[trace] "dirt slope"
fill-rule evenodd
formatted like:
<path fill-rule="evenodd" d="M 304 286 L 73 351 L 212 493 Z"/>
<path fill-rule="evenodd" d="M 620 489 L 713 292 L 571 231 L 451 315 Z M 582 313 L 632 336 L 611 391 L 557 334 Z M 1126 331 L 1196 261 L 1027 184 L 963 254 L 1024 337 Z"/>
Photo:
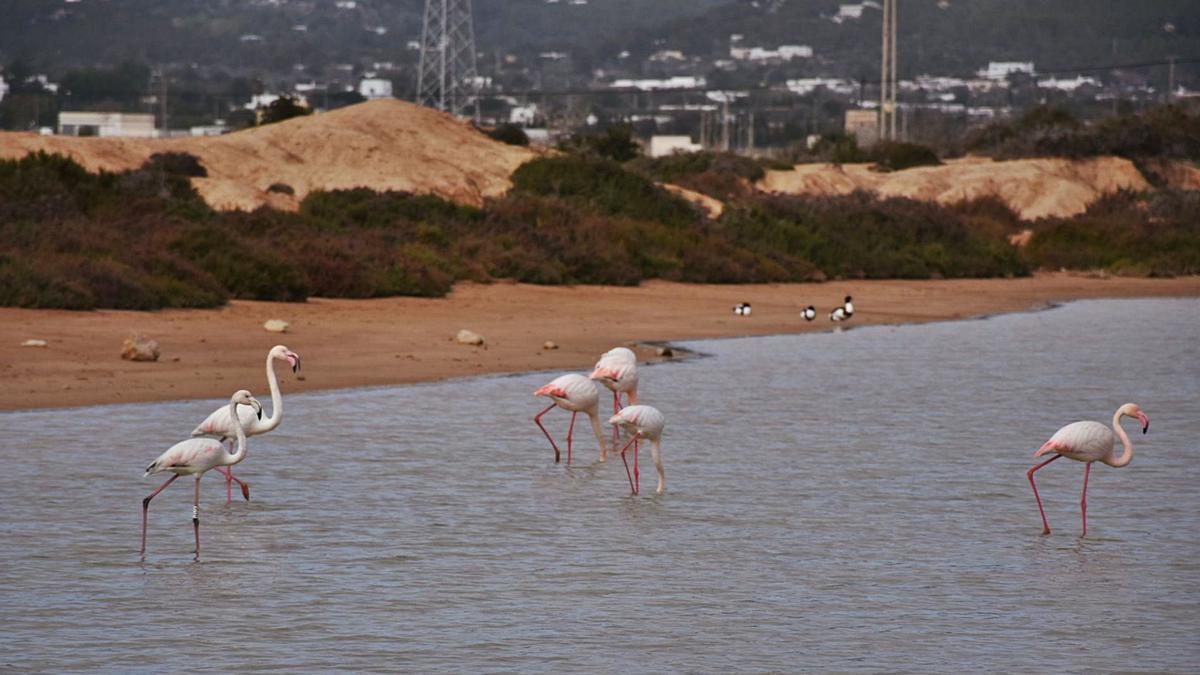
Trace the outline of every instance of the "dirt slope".
<path fill-rule="evenodd" d="M 138 166 L 154 152 L 179 151 L 195 154 L 210 173 L 207 178 L 193 179 L 198 191 L 212 207 L 252 209 L 264 204 L 292 210 L 311 190 L 362 187 L 432 193 L 463 203 L 480 205 L 484 197 L 500 195 L 510 187 L 510 176 L 518 166 L 536 155 L 530 150 L 496 142 L 450 116 L 402 101 L 380 100 L 216 137 L 168 139 L 83 138 L 0 132 L 0 158 L 16 158 L 37 150 L 68 155 L 89 169 L 127 170 Z M 294 195 L 265 192 L 273 183 L 284 183 L 296 190 Z"/>
<path fill-rule="evenodd" d="M 793 171 L 768 171 L 757 187 L 764 191 L 791 194 L 844 195 L 858 189 L 875 192 L 882 196 L 898 196 L 947 204 L 987 196 L 996 196 L 1003 200 L 1023 218 L 1031 220 L 1044 217 L 1067 217 L 1081 213 L 1100 195 L 1123 189 L 1144 190 L 1150 185 L 1131 161 L 1115 157 L 1102 157 L 1083 160 L 1051 159 L 1032 159 L 997 162 L 989 159 L 973 157 L 949 161 L 943 166 L 923 167 L 888 173 L 872 172 L 867 164 L 851 164 L 839 166 L 828 164 L 797 165 Z"/>

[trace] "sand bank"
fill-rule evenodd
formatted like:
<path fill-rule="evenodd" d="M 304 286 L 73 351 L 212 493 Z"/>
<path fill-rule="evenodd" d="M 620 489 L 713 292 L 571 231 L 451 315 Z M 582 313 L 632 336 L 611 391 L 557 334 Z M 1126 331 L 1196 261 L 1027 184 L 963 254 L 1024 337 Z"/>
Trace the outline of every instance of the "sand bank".
<path fill-rule="evenodd" d="M 266 399 L 263 359 L 271 345 L 284 343 L 303 356 L 303 381 L 279 366 L 283 392 L 407 383 L 473 375 L 546 369 L 576 371 L 587 369 L 608 348 L 634 341 L 647 342 L 831 330 L 827 312 L 847 294 L 853 294 L 857 311 L 852 326 L 936 321 L 1031 309 L 1053 302 L 1090 298 L 1200 296 L 1200 278 L 1156 279 L 1097 278 L 1064 274 L 1042 274 L 1025 280 L 843 281 L 820 284 L 702 285 L 650 282 L 638 287 L 550 287 L 504 283 L 489 285 L 461 284 L 445 299 L 394 298 L 369 300 L 313 299 L 303 304 L 236 301 L 216 310 L 112 311 L 80 312 L 0 308 L 0 410 L 200 398 L 219 401 L 243 386 Z M 138 363 L 120 360 L 121 342 L 132 331 L 160 341 L 162 355 L 158 362 Z M 458 345 L 452 337 L 464 327 L 486 336 L 486 348 Z M 265 320 L 274 318 L 290 321 L 289 333 L 280 336 L 261 329 Z M 817 322 L 805 323 L 797 312 L 811 302 L 820 312 Z M 752 317 L 734 317 L 731 307 L 739 301 L 753 302 Z M 47 340 L 45 348 L 18 346 L 27 339 Z M 548 339 L 558 344 L 557 350 L 542 349 Z"/>

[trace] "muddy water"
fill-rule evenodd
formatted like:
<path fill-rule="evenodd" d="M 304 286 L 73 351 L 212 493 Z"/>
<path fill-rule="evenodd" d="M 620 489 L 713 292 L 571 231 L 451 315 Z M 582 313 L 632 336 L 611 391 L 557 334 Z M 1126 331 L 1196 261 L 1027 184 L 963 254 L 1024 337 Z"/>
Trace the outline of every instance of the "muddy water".
<path fill-rule="evenodd" d="M 667 494 L 653 495 L 653 469 L 643 454 L 643 495 L 632 499 L 619 460 L 597 465 L 595 440 L 581 424 L 571 468 L 553 465 L 551 450 L 529 418 L 540 406 L 530 394 L 550 373 L 288 397 L 286 421 L 277 432 L 253 439 L 239 473 L 252 483 L 253 501 L 224 505 L 224 485 L 211 474 L 202 483 L 203 562 L 192 562 L 191 481 L 183 478 L 153 502 L 146 559 L 139 558 L 140 501 L 158 482 L 140 479 L 141 468 L 217 406 L 220 400 L 0 414 L 0 670 L 299 670 L 620 671 L 821 670 L 1190 671 L 1200 662 L 1200 338 L 1200 301 L 1188 300 L 1080 302 L 1043 312 L 920 326 L 863 328 L 838 333 L 700 342 L 689 345 L 709 356 L 643 370 L 642 397 L 667 415 Z M 1044 537 L 1025 475 L 1033 450 L 1061 424 L 1078 419 L 1106 420 L 1127 399 L 1141 403 L 1153 422 L 1150 435 L 1135 434 L 1136 459 L 1124 469 L 1096 466 L 1089 490 L 1089 536 L 1078 537 L 1082 465 L 1062 459 L 1037 474 L 1054 534 Z M 561 437 L 568 417 L 557 410 L 546 418 Z M 264 383 L 246 383 L 266 402 Z"/>

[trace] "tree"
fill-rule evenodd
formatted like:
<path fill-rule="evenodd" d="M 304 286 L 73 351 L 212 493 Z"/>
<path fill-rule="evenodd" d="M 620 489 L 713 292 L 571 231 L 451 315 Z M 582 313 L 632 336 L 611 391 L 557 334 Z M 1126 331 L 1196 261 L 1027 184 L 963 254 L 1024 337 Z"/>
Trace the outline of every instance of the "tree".
<path fill-rule="evenodd" d="M 267 106 L 263 109 L 260 121 L 260 125 L 264 125 L 279 122 L 296 117 L 309 115 L 313 112 L 309 108 L 298 104 L 295 100 L 290 97 L 280 97 Z"/>

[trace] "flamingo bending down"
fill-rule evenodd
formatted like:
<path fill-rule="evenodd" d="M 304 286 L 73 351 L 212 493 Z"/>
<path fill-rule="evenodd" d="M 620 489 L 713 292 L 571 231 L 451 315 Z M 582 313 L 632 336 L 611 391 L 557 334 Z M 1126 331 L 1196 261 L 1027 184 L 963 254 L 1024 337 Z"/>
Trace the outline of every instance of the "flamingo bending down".
<path fill-rule="evenodd" d="M 621 393 L 625 392 L 630 405 L 635 405 L 637 401 L 637 393 L 638 379 L 636 354 L 628 348 L 620 347 L 609 350 L 601 356 L 590 375 L 590 379 L 596 380 L 613 392 L 614 401 L 613 412 L 617 413 L 621 408 L 620 397 Z M 614 437 L 613 441 L 614 449 L 617 439 L 617 431 L 614 427 Z"/>
<path fill-rule="evenodd" d="M 640 483 L 637 456 L 641 437 L 650 440 L 652 456 L 658 473 L 658 484 L 656 492 L 660 494 L 665 490 L 665 475 L 661 457 L 661 437 L 665 424 L 665 419 L 661 412 L 654 407 L 643 405 L 632 405 L 624 408 L 610 418 L 609 424 L 618 425 L 632 434 L 632 439 L 619 451 L 627 472 L 632 494 L 637 495 L 640 491 Z M 634 468 L 630 477 L 628 464 L 625 458 L 625 453 L 631 445 L 634 449 Z"/>
<path fill-rule="evenodd" d="M 231 397 L 228 412 L 231 419 L 240 421 L 235 426 L 237 445 L 236 453 L 228 453 L 222 441 L 211 438 L 192 438 L 173 445 L 146 468 L 144 476 L 167 471 L 175 474 L 143 500 L 143 531 L 141 554 L 145 553 L 148 513 L 148 507 L 151 500 L 181 475 L 195 475 L 195 498 L 193 510 L 193 521 L 196 545 L 196 558 L 199 559 L 200 548 L 199 529 L 199 514 L 200 480 L 205 472 L 216 467 L 233 465 L 244 459 L 246 451 L 246 437 L 236 410 L 238 405 L 248 406 L 261 418 L 262 405 L 245 390 L 239 390 Z"/>
<path fill-rule="evenodd" d="M 599 444 L 600 453 L 599 462 L 606 461 L 606 447 L 598 416 L 598 403 L 599 397 L 594 382 L 585 376 L 577 374 L 568 374 L 559 377 L 535 391 L 534 396 L 545 396 L 551 398 L 553 402 L 533 418 L 551 443 L 555 453 L 555 463 L 560 461 L 560 452 L 552 437 L 543 425 L 540 418 L 556 406 L 573 413 L 567 435 L 568 457 L 567 464 L 570 465 L 572 457 L 572 443 L 573 429 L 576 417 L 579 412 L 585 412 L 588 416 Z"/>
<path fill-rule="evenodd" d="M 1129 403 L 1123 405 L 1114 413 L 1111 430 L 1099 422 L 1089 421 L 1074 422 L 1061 428 L 1033 454 L 1036 458 L 1054 452 L 1053 457 L 1031 468 L 1027 472 L 1044 526 L 1043 534 L 1049 534 L 1050 530 L 1034 479 L 1034 472 L 1062 456 L 1075 460 L 1085 462 L 1085 471 L 1081 502 L 1083 535 L 1087 534 L 1086 505 L 1086 493 L 1091 464 L 1096 461 L 1118 468 L 1128 465 L 1133 458 L 1133 449 L 1129 438 L 1120 425 L 1121 417 L 1134 417 L 1142 423 L 1144 435 L 1148 430 L 1149 420 L 1137 404 Z M 1121 441 L 1124 451 L 1120 458 L 1116 456 L 1115 447 L 1117 438 Z"/>
<path fill-rule="evenodd" d="M 266 433 L 278 427 L 282 421 L 283 411 L 283 403 L 273 365 L 275 360 L 287 360 L 295 374 L 300 368 L 300 357 L 285 346 L 277 345 L 270 350 L 266 359 L 266 373 L 273 406 L 271 416 L 261 420 L 261 414 L 256 418 L 249 409 L 243 409 L 240 419 L 242 429 L 248 437 Z M 229 441 L 231 446 L 236 433 L 229 407 L 223 406 L 213 412 L 190 433 L 194 437 L 209 436 L 217 438 L 223 443 Z M 239 484 L 244 498 L 248 501 L 250 497 L 248 484 L 234 477 L 232 473 L 232 467 L 223 469 L 218 468 L 218 472 L 225 474 L 227 491 L 227 503 L 231 502 L 232 496 L 231 487 L 234 480 Z"/>

